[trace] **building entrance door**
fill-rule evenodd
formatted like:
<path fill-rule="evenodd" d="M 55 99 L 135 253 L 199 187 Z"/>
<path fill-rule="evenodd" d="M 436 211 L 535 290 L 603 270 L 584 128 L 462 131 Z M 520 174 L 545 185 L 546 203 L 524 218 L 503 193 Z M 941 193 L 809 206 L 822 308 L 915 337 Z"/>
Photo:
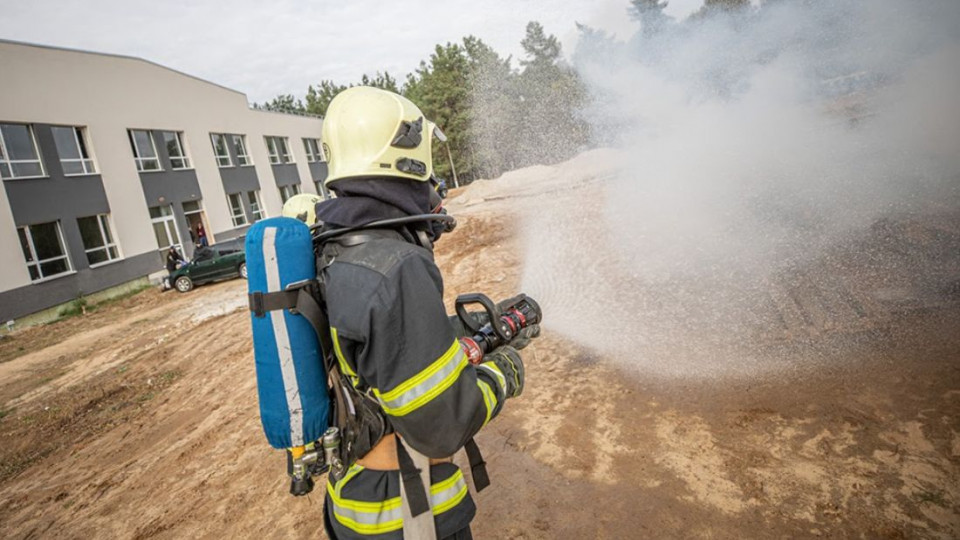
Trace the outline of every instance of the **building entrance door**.
<path fill-rule="evenodd" d="M 191 238 L 195 245 L 206 246 L 213 243 L 207 224 L 205 214 L 201 205 L 200 201 L 189 201 L 182 204 L 186 220 L 189 226 Z"/>

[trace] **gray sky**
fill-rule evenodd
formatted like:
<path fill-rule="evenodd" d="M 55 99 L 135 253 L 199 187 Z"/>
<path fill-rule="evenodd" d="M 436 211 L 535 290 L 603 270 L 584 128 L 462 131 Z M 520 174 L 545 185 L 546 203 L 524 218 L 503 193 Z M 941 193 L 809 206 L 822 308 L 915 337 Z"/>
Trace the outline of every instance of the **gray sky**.
<path fill-rule="evenodd" d="M 147 1 L 137 0 L 0 0 L 0 38 L 137 56 L 204 78 L 246 93 L 250 101 L 263 101 L 283 92 L 303 96 L 308 85 L 329 78 L 341 83 L 357 81 L 362 74 L 385 70 L 401 79 L 431 54 L 435 44 L 458 40 L 467 35 L 477 35 L 503 55 L 521 56 L 520 44 L 527 21 L 537 20 L 563 41 L 565 54 L 571 53 L 576 41 L 575 21 L 599 27 L 624 37 L 636 29 L 626 15 L 627 0 L 487 0 L 482 2 L 409 0 L 397 2 L 354 1 L 235 0 L 231 1 L 185 0 Z M 699 7 L 703 0 L 670 0 L 667 12 L 681 18 Z"/>

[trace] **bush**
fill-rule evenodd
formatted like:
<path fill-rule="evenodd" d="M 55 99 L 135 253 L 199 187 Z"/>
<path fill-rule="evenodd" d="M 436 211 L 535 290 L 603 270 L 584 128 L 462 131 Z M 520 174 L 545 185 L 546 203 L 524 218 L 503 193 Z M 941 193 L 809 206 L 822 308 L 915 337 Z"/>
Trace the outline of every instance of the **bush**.
<path fill-rule="evenodd" d="M 60 308 L 57 315 L 61 318 L 67 318 L 78 315 L 85 314 L 87 310 L 87 301 L 83 296 L 78 296 L 77 298 Z"/>

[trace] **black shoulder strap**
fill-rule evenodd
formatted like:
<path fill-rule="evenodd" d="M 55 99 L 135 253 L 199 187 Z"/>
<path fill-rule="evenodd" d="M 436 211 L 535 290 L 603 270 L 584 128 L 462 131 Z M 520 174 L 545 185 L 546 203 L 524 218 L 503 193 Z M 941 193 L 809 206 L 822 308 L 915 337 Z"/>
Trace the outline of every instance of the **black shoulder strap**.
<path fill-rule="evenodd" d="M 408 501 L 412 516 L 419 515 L 429 510 L 430 508 L 425 487 L 420 475 L 421 471 L 415 466 L 413 459 L 410 455 L 401 439 L 397 436 L 396 441 L 397 455 L 400 471 L 403 481 L 404 495 Z"/>
<path fill-rule="evenodd" d="M 490 485 L 489 477 L 486 469 L 486 465 L 479 448 L 473 437 L 464 446 L 468 458 L 475 488 L 478 492 Z"/>

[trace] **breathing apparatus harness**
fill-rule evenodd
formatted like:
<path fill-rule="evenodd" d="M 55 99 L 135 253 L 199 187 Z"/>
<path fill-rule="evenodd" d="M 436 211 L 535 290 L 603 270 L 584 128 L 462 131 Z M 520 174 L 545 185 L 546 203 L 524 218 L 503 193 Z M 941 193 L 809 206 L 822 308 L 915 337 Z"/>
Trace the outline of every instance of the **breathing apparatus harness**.
<path fill-rule="evenodd" d="M 310 323 L 318 337 L 329 389 L 332 393 L 330 426 L 320 439 L 301 447 L 290 448 L 287 452 L 287 467 L 291 480 L 290 493 L 296 496 L 306 495 L 314 489 L 313 477 L 327 472 L 334 482 L 339 481 L 354 463 L 373 449 L 384 436 L 395 431 L 376 398 L 368 390 L 359 388 L 357 379 L 342 373 L 335 355 L 326 308 L 323 269 L 334 261 L 323 254 L 328 243 L 334 243 L 344 247 L 352 247 L 386 236 L 400 237 L 426 248 L 432 248 L 432 237 L 422 228 L 409 226 L 422 223 L 436 223 L 448 232 L 456 226 L 456 219 L 444 213 L 435 213 L 380 220 L 357 226 L 324 230 L 321 223 L 311 227 L 315 255 L 318 259 L 317 278 L 289 284 L 283 292 L 251 294 L 249 307 L 257 317 L 273 310 L 284 309 L 304 316 Z M 406 448 L 402 440 L 397 438 L 397 455 L 404 494 L 413 516 L 419 516 L 430 509 L 427 488 L 421 480 L 422 468 L 415 465 L 414 456 L 423 457 Z M 484 460 L 473 438 L 465 446 L 475 485 L 478 491 L 490 484 Z"/>
<path fill-rule="evenodd" d="M 388 417 L 368 388 L 362 388 L 359 377 L 342 373 L 336 356 L 327 313 L 323 270 L 333 262 L 335 255 L 326 253 L 328 244 L 349 248 L 380 238 L 399 238 L 430 250 L 438 235 L 455 229 L 456 220 L 445 212 L 441 204 L 436 204 L 430 213 L 375 221 L 356 226 L 325 230 L 322 224 L 311 225 L 310 232 L 314 255 L 317 261 L 315 278 L 289 283 L 282 292 L 250 293 L 250 309 L 258 318 L 273 310 L 286 310 L 303 316 L 310 324 L 318 339 L 331 405 L 329 427 L 318 440 L 286 449 L 288 473 L 291 478 L 290 493 L 298 497 L 310 493 L 314 486 L 313 477 L 327 472 L 334 484 L 342 479 L 350 467 L 369 452 L 386 436 L 394 431 Z M 523 295 L 495 304 L 482 294 L 468 294 L 456 298 L 456 313 L 470 337 L 460 338 L 471 364 L 479 365 L 485 353 L 512 341 L 524 327 L 541 322 L 543 314 L 534 300 Z M 426 531 L 422 537 L 429 538 L 433 523 L 429 498 L 429 459 L 407 446 L 397 437 L 397 455 L 406 523 L 415 531 Z M 472 437 L 464 446 L 476 489 L 480 491 L 490 484 L 484 460 L 475 441 Z M 477 304 L 483 307 L 487 319 L 481 323 L 466 311 L 466 305 Z M 446 187 L 440 182 L 434 188 L 438 194 Z M 431 230 L 416 226 L 427 223 Z"/>

